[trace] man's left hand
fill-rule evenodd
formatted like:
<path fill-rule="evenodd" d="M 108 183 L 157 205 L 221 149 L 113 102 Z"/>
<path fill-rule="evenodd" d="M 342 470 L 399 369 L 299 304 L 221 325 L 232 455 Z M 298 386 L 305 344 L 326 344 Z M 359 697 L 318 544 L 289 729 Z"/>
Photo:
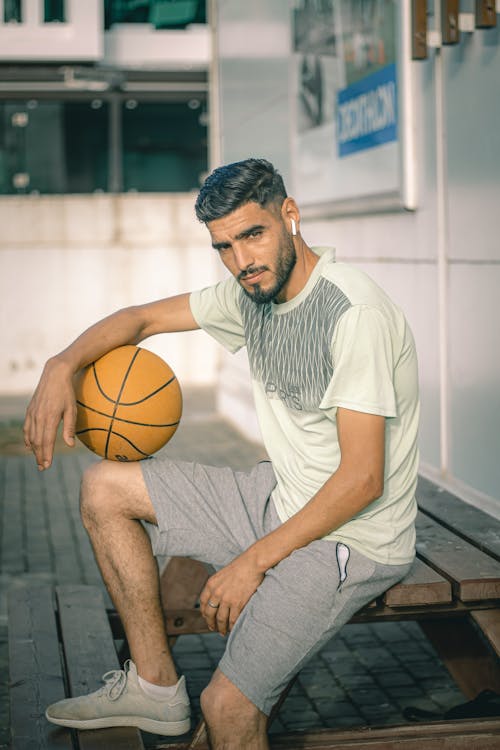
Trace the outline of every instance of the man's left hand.
<path fill-rule="evenodd" d="M 207 622 L 209 629 L 225 635 L 230 632 L 241 612 L 264 578 L 264 573 L 258 570 L 252 560 L 244 553 L 212 576 L 208 580 L 200 596 L 201 612 Z"/>

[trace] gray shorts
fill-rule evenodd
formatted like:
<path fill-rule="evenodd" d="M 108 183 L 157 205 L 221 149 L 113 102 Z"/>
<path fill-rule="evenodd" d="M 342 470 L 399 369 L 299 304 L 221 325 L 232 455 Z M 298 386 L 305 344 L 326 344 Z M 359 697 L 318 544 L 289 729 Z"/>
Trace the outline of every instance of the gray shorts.
<path fill-rule="evenodd" d="M 263 581 L 242 612 L 227 639 L 226 649 L 218 667 L 263 713 L 268 714 L 290 680 L 358 610 L 405 576 L 411 565 L 386 565 L 375 562 L 354 549 L 333 541 L 319 540 L 298 549 L 267 572 Z M 190 557 L 218 568 L 223 567 L 257 540 L 279 526 L 280 522 L 270 495 L 276 482 L 271 463 L 262 461 L 248 473 L 172 460 L 164 455 L 141 463 L 148 491 L 156 513 L 158 526 L 146 523 L 155 555 Z"/>

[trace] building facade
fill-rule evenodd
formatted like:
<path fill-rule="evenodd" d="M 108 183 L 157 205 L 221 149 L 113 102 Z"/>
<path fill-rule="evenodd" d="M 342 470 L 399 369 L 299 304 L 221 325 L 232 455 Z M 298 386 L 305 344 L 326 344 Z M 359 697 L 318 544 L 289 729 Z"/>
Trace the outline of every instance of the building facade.
<path fill-rule="evenodd" d="M 303 208 L 302 231 L 309 245 L 335 245 L 338 257 L 366 269 L 404 310 L 416 337 L 419 358 L 422 412 L 420 437 L 421 471 L 487 511 L 500 516 L 499 426 L 500 422 L 500 320 L 495 300 L 500 283 L 500 34 L 497 12 L 485 25 L 475 15 L 484 4 L 463 0 L 453 28 L 440 14 L 440 3 L 427 3 L 423 29 L 415 29 L 410 0 L 257 0 L 251 3 L 211 2 L 211 32 L 199 15 L 167 21 L 165 13 L 190 5 L 173 0 L 134 2 L 3 0 L 0 4 L 0 240 L 0 295 L 3 323 L 0 392 L 29 392 L 45 360 L 92 322 L 115 308 L 211 284 L 224 274 L 193 214 L 194 193 L 207 167 L 253 155 L 269 158 L 277 165 Z M 217 384 L 219 409 L 252 438 L 259 439 L 245 354 L 230 356 L 198 332 L 148 343 L 166 357 L 184 383 Z"/>
<path fill-rule="evenodd" d="M 83 328 L 117 308 L 190 289 L 215 279 L 215 261 L 206 247 L 205 230 L 195 221 L 193 207 L 195 193 L 208 168 L 208 81 L 211 56 L 211 38 L 203 1 L 166 0 L 0 0 L 0 285 L 1 338 L 0 393 L 31 392 L 46 359 L 69 343 Z M 214 383 L 217 355 L 214 344 L 196 334 L 147 342 L 171 363 L 180 379 L 187 384 Z"/>

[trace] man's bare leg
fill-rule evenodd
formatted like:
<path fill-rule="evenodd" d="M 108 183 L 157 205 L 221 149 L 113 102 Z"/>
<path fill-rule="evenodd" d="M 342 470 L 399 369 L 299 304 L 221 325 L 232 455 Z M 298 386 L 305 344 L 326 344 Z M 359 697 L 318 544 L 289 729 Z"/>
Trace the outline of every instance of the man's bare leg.
<path fill-rule="evenodd" d="M 82 482 L 81 499 L 81 514 L 84 525 L 89 535 L 103 579 L 124 626 L 132 659 L 141 678 L 159 685 L 174 685 L 178 678 L 168 645 L 160 599 L 158 570 L 156 561 L 153 555 L 149 538 L 139 520 L 156 523 L 156 518 L 139 465 L 104 461 L 93 465 L 86 471 Z"/>
<path fill-rule="evenodd" d="M 258 709 L 218 668 L 210 682 L 201 695 L 201 706 L 208 728 L 209 739 L 212 750 L 262 750 L 269 750 L 269 745 L 267 737 L 267 716 Z"/>

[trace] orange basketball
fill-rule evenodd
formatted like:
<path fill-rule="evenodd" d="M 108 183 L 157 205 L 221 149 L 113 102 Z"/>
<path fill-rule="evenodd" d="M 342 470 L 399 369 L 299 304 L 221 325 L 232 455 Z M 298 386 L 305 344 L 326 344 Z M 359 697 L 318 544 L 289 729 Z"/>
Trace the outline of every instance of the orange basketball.
<path fill-rule="evenodd" d="M 135 461 L 147 458 L 167 443 L 177 429 L 182 414 L 182 396 L 180 387 L 175 375 L 167 363 L 157 355 L 144 348 L 129 345 L 114 349 L 87 367 L 78 374 L 75 387 L 77 406 L 76 436 L 93 452 L 105 458 L 118 461 Z"/>

